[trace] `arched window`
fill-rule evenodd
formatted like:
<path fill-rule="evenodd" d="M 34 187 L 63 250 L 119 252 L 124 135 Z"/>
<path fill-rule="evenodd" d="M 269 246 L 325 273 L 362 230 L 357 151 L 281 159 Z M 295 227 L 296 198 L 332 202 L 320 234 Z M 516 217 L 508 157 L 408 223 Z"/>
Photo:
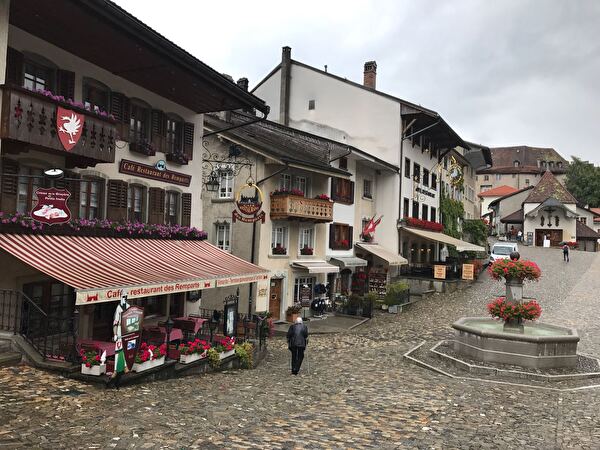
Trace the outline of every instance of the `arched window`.
<path fill-rule="evenodd" d="M 98 108 L 107 112 L 110 110 L 110 88 L 104 84 L 91 78 L 85 77 L 83 79 L 83 93 L 82 98 L 85 106 L 93 110 Z"/>
<path fill-rule="evenodd" d="M 167 153 L 183 153 L 183 126 L 184 122 L 182 118 L 175 114 L 170 113 L 167 114 L 166 127 L 166 133 Z"/>

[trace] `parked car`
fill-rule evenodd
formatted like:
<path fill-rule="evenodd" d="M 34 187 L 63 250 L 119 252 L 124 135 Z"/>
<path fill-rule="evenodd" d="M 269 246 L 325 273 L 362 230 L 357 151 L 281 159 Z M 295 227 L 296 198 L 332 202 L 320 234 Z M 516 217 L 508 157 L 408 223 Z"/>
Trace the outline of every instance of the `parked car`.
<path fill-rule="evenodd" d="M 493 245 L 490 256 L 490 264 L 500 259 L 508 259 L 510 254 L 515 251 L 519 252 L 518 251 L 518 247 L 517 243 L 505 242 L 497 243 Z"/>

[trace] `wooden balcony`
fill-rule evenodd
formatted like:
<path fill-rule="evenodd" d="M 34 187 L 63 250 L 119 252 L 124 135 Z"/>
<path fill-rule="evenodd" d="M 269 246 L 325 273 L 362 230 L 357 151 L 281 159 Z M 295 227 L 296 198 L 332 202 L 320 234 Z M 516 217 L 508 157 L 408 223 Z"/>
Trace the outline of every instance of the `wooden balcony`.
<path fill-rule="evenodd" d="M 115 141 L 117 137 L 116 125 L 114 120 L 41 94 L 18 87 L 8 86 L 2 86 L 2 113 L 0 127 L 0 138 L 10 140 L 18 143 L 36 146 L 41 150 L 57 153 L 68 157 L 67 164 L 75 166 L 85 166 L 111 162 L 115 161 Z M 85 116 L 81 137 L 77 143 L 70 151 L 66 151 L 59 140 L 56 124 L 57 106 L 74 111 Z"/>
<path fill-rule="evenodd" d="M 316 223 L 333 221 L 333 202 L 329 200 L 312 199 L 290 194 L 286 195 L 275 195 L 271 197 L 270 216 L 272 220 L 291 220 L 310 221 Z"/>

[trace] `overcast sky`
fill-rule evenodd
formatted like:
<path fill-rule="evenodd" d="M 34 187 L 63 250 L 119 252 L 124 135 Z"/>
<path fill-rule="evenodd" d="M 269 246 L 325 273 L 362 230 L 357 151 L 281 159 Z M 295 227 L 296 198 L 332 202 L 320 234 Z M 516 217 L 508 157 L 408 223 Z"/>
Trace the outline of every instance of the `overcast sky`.
<path fill-rule="evenodd" d="M 494 2 L 487 0 L 403 0 L 353 1 L 305 0 L 301 2 L 269 1 L 116 0 L 119 5 L 218 71 L 232 75 L 236 79 L 246 75 L 252 87 L 280 62 L 282 45 L 292 46 L 292 58 L 319 68 L 327 64 L 329 72 L 362 83 L 363 63 L 368 60 L 377 60 L 377 86 L 379 90 L 435 110 L 465 139 L 491 146 L 523 145 L 553 147 L 566 157 L 575 155 L 600 164 L 600 0 L 505 0 Z"/>

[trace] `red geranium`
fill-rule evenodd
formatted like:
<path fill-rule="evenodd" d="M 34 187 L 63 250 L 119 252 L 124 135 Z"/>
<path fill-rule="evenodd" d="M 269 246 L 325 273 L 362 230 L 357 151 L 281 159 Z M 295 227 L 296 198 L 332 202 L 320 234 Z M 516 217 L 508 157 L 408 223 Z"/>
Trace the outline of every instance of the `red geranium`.
<path fill-rule="evenodd" d="M 228 351 L 233 350 L 235 343 L 235 338 L 233 337 L 228 337 L 226 336 L 218 341 L 218 343 L 215 348 L 219 353 Z"/>
<path fill-rule="evenodd" d="M 534 320 L 538 319 L 542 312 L 541 306 L 534 300 L 522 303 L 514 303 L 507 301 L 505 297 L 499 297 L 487 305 L 488 311 L 492 317 L 496 317 L 506 321 L 513 319 Z"/>
<path fill-rule="evenodd" d="M 541 276 L 541 271 L 539 267 L 535 262 L 526 260 L 520 260 L 500 259 L 491 264 L 488 270 L 489 273 L 494 279 L 499 280 L 503 278 L 507 279 L 511 278 L 520 280 L 537 281 Z"/>
<path fill-rule="evenodd" d="M 405 219 L 407 225 L 412 227 L 424 229 L 438 232 L 442 232 L 444 228 L 442 224 L 437 222 L 430 221 L 409 217 Z"/>

